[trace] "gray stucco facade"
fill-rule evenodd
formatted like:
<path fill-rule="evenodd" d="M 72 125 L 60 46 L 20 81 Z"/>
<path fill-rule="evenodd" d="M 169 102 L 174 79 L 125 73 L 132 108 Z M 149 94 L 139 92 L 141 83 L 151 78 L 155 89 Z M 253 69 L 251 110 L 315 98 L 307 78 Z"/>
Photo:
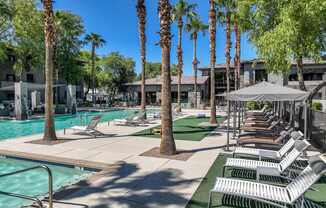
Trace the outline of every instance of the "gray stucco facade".
<path fill-rule="evenodd" d="M 149 105 L 159 105 L 161 101 L 161 83 L 160 76 L 156 78 L 146 80 L 145 90 L 146 94 L 146 103 Z M 183 76 L 181 84 L 181 103 L 185 106 L 193 106 L 195 101 L 194 83 L 194 77 L 190 76 Z M 126 84 L 126 92 L 124 95 L 125 99 L 130 103 L 133 102 L 133 104 L 140 104 L 141 86 L 139 81 L 135 82 Z M 206 104 L 208 96 L 209 91 L 208 90 L 208 77 L 198 77 L 197 84 L 197 104 Z M 178 93 L 177 77 L 172 77 L 171 87 L 172 97 L 172 102 L 175 103 L 177 102 L 177 91 Z"/>
<path fill-rule="evenodd" d="M 240 69 L 240 87 L 243 87 L 255 84 L 264 80 L 273 83 L 291 87 L 299 89 L 299 84 L 297 80 L 297 68 L 295 63 L 292 64 L 290 69 L 288 73 L 284 74 L 278 74 L 268 73 L 265 66 L 263 61 L 257 60 L 252 60 L 248 61 L 242 61 Z M 312 89 L 322 82 L 326 80 L 326 61 L 324 60 L 320 63 L 316 63 L 310 60 L 305 60 L 303 65 L 304 69 L 303 74 L 306 86 L 308 90 Z M 217 64 L 215 68 L 215 77 L 221 77 L 225 78 L 225 74 L 226 68 L 225 64 Z M 217 95 L 226 91 L 226 80 L 220 80 L 217 78 L 216 81 L 216 87 Z M 199 70 L 201 70 L 203 76 L 210 76 L 209 70 L 210 71 L 209 67 L 200 67 Z M 232 64 L 230 68 L 231 76 L 231 89 L 232 91 L 234 66 Z M 323 99 L 326 99 L 326 93 L 324 88 L 320 94 L 316 97 Z"/>

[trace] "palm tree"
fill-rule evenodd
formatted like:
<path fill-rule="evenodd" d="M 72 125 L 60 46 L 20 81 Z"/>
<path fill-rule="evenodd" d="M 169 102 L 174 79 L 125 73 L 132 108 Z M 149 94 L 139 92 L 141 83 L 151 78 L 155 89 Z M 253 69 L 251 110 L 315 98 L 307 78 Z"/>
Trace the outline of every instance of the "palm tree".
<path fill-rule="evenodd" d="M 231 46 L 231 14 L 228 8 L 227 7 L 226 16 L 226 40 L 225 51 L 226 65 L 226 69 L 227 87 L 227 93 L 231 92 L 230 91 L 230 64 L 231 58 L 230 54 Z"/>
<path fill-rule="evenodd" d="M 194 46 L 193 53 L 193 66 L 195 81 L 194 87 L 195 95 L 195 108 L 197 108 L 197 67 L 198 63 L 197 56 L 197 43 L 198 33 L 201 32 L 202 32 L 204 36 L 206 30 L 208 30 L 208 25 L 205 24 L 201 22 L 201 21 L 197 16 L 196 18 L 192 18 L 186 25 L 186 29 L 190 34 L 191 38 L 193 41 Z"/>
<path fill-rule="evenodd" d="M 96 48 L 98 48 L 104 45 L 105 43 L 105 41 L 99 34 L 91 33 L 87 35 L 86 34 L 85 40 L 87 43 L 91 43 L 91 52 L 92 70 L 92 100 L 94 105 L 96 101 L 95 94 L 96 83 L 95 78 L 95 58 L 96 54 L 95 52 Z"/>
<path fill-rule="evenodd" d="M 141 65 L 142 69 L 141 74 L 141 110 L 145 112 L 146 108 L 145 79 L 146 56 L 146 36 L 145 32 L 146 20 L 146 13 L 145 0 L 138 0 L 137 2 L 137 6 L 136 6 L 139 23 L 139 35 L 140 39 L 141 57 Z"/>
<path fill-rule="evenodd" d="M 171 83 L 170 62 L 171 40 L 171 6 L 169 0 L 159 0 L 158 4 L 158 8 L 160 21 L 160 44 L 162 52 L 162 62 L 161 71 L 162 80 L 161 101 L 162 99 L 161 108 L 161 136 L 160 153 L 166 155 L 172 155 L 176 153 L 176 149 L 175 142 L 173 137 L 172 122 L 172 117 L 171 100 L 172 102 L 171 93 Z"/>
<path fill-rule="evenodd" d="M 240 63 L 241 61 L 240 56 L 241 38 L 241 34 L 238 23 L 238 16 L 236 12 L 234 15 L 234 26 L 235 40 L 236 38 L 235 45 L 235 49 L 234 66 L 234 71 L 235 85 L 235 89 L 236 91 L 239 87 L 240 89 Z"/>
<path fill-rule="evenodd" d="M 218 5 L 221 9 L 218 15 L 219 22 L 224 26 L 225 26 L 226 32 L 226 40 L 225 49 L 226 69 L 227 89 L 227 93 L 230 92 L 230 68 L 231 58 L 230 54 L 231 48 L 231 18 L 234 17 L 233 9 L 235 8 L 235 2 L 230 0 L 218 0 Z"/>
<path fill-rule="evenodd" d="M 211 76 L 210 83 L 210 99 L 211 111 L 210 122 L 211 124 L 215 124 L 217 123 L 216 116 L 216 109 L 215 90 L 215 72 L 216 52 L 216 14 L 215 1 L 213 0 L 209 0 L 210 7 L 209 14 L 209 21 L 210 41 L 210 72 Z"/>
<path fill-rule="evenodd" d="M 177 112 L 181 112 L 181 80 L 183 72 L 183 60 L 182 39 L 182 34 L 184 22 L 183 23 L 183 18 L 186 17 L 188 22 L 194 17 L 196 16 L 196 13 L 194 13 L 194 10 L 197 5 L 195 4 L 189 4 L 184 0 L 179 0 L 179 2 L 173 7 L 172 12 L 172 20 L 177 22 L 178 30 L 178 45 L 177 50 L 178 66 L 177 64 L 178 70 L 178 91 L 177 104 L 178 102 Z"/>
<path fill-rule="evenodd" d="M 53 114 L 53 79 L 54 57 L 54 52 L 55 34 L 54 17 L 52 0 L 43 0 L 44 14 L 44 22 L 45 44 L 45 120 L 44 133 L 43 140 L 53 140 L 57 139 L 55 129 Z"/>

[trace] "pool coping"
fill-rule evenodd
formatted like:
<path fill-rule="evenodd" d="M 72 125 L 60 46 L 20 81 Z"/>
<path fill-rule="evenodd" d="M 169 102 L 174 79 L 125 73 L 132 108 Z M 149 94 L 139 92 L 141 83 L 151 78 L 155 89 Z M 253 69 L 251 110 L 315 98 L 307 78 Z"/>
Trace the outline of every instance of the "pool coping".
<path fill-rule="evenodd" d="M 70 159 L 61 157 L 51 156 L 47 156 L 39 154 L 14 151 L 0 149 L 0 156 L 9 157 L 7 158 L 26 160 L 38 162 L 53 163 L 54 165 L 71 166 L 71 168 L 80 167 L 85 168 L 94 172 L 85 178 L 75 183 L 65 186 L 58 190 L 53 193 L 53 198 L 55 201 L 62 200 L 66 197 L 80 190 L 81 189 L 86 187 L 115 170 L 119 167 L 119 162 L 110 164 L 102 163 L 98 162 L 94 162 L 83 160 Z M 48 197 L 46 196 L 40 200 L 47 202 Z"/>
<path fill-rule="evenodd" d="M 36 161 L 52 163 L 75 167 L 79 167 L 96 170 L 104 170 L 111 167 L 110 166 L 113 164 L 108 164 L 99 162 L 95 162 L 91 161 L 83 160 L 72 159 L 61 157 L 46 155 L 46 156 L 41 154 L 29 153 L 17 151 L 15 151 L 0 149 L 0 155 L 2 156 L 15 158 L 20 159 L 32 160 Z"/>

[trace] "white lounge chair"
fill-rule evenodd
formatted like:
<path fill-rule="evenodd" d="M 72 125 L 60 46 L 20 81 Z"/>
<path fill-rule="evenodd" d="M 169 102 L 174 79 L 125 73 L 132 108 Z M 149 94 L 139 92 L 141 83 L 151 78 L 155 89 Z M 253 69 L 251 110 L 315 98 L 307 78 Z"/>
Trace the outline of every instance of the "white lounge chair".
<path fill-rule="evenodd" d="M 287 208 L 289 204 L 290 205 L 296 205 L 293 207 L 298 207 L 303 208 L 305 203 L 304 194 L 306 191 L 326 173 L 326 155 L 320 155 L 309 160 L 309 165 L 290 183 L 286 187 L 255 182 L 236 179 L 228 178 L 217 177 L 214 187 L 211 190 L 209 194 L 208 208 L 211 206 L 212 196 L 213 193 L 219 193 L 242 197 L 269 204 L 270 205 L 283 208 Z"/>
<path fill-rule="evenodd" d="M 91 120 L 89 124 L 86 126 L 74 126 L 69 128 L 65 128 L 64 131 L 64 133 L 65 135 L 67 130 L 71 130 L 81 132 L 87 134 L 96 138 L 97 135 L 104 135 L 103 133 L 97 130 L 96 129 L 97 126 L 101 119 L 101 116 L 94 116 Z"/>
<path fill-rule="evenodd" d="M 310 143 L 306 140 L 298 140 L 296 141 L 295 142 L 294 147 L 279 163 L 269 162 L 257 160 L 253 160 L 234 158 L 228 158 L 223 168 L 223 175 L 224 177 L 225 169 L 227 168 L 253 170 L 257 172 L 257 178 L 255 179 L 259 180 L 261 175 L 277 176 L 287 178 L 285 179 L 290 179 L 290 171 L 286 171 L 291 165 L 310 145 Z"/>
<path fill-rule="evenodd" d="M 268 158 L 272 159 L 279 160 L 284 157 L 286 153 L 290 151 L 294 146 L 296 140 L 303 138 L 303 134 L 299 131 L 295 131 L 291 133 L 291 137 L 278 151 L 263 149 L 252 148 L 242 147 L 236 147 L 236 148 L 233 153 L 233 157 L 235 157 L 239 155 L 242 156 L 251 156 L 258 157 L 260 161 L 261 159 L 262 158 Z M 286 137 L 288 132 L 284 131 L 285 132 L 282 132 L 280 137 Z"/>
<path fill-rule="evenodd" d="M 146 123 L 145 119 L 144 118 L 143 114 L 139 113 L 134 115 L 133 115 L 124 119 L 114 119 L 113 121 L 114 125 L 127 126 L 136 126 Z"/>

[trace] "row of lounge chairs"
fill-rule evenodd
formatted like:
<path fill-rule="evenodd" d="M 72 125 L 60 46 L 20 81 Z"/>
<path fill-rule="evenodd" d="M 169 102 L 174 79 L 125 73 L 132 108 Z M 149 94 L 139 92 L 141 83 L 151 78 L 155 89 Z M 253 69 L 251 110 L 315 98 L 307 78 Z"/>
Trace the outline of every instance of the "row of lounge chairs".
<path fill-rule="evenodd" d="M 132 115 L 124 119 L 115 119 L 111 122 L 115 125 L 126 126 L 139 126 L 148 124 L 160 118 L 160 114 L 159 112 L 147 113 L 146 117 L 143 112 L 139 112 L 137 113 Z M 74 126 L 69 128 L 65 128 L 64 131 L 64 135 L 69 130 L 71 130 L 76 133 L 82 133 L 86 134 L 95 138 L 98 136 L 103 136 L 104 134 L 96 129 L 102 117 L 100 115 L 98 116 L 94 116 L 91 120 L 88 125 L 84 126 Z M 173 112 L 173 117 L 175 118 L 183 115 L 184 114 L 180 113 Z M 110 121 L 109 120 L 108 125 L 110 125 Z"/>
<path fill-rule="evenodd" d="M 214 193 L 218 193 L 240 197 L 250 199 L 268 204 L 273 206 L 285 208 L 292 205 L 293 206 L 303 208 L 305 203 L 304 193 L 326 173 L 326 154 L 319 154 L 308 158 L 302 158 L 310 144 L 307 140 L 303 139 L 303 135 L 300 131 L 296 131 L 291 127 L 284 124 L 281 120 L 274 116 L 265 108 L 260 111 L 252 111 L 247 113 L 244 123 L 241 128 L 244 132 L 238 135 L 237 146 L 233 152 L 232 158 L 227 158 L 223 168 L 222 177 L 217 177 L 214 186 L 209 193 L 208 206 L 210 208 L 212 199 Z M 231 178 L 225 177 L 225 171 L 230 169 L 235 170 L 252 171 L 256 173 L 256 181 L 244 179 Z M 267 183 L 261 180 L 262 175 L 284 178 L 287 184 L 283 184 Z M 275 150 L 247 147 L 247 145 L 267 145 L 277 150 Z M 305 166 L 297 166 L 299 161 L 305 161 Z"/>

